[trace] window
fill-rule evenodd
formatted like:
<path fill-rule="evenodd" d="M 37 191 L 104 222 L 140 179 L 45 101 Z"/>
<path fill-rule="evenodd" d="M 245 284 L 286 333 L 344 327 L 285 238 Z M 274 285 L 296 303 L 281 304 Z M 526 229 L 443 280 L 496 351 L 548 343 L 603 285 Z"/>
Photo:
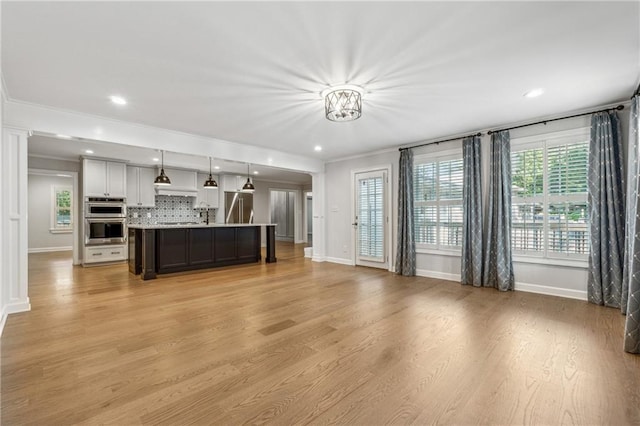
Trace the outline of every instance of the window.
<path fill-rule="evenodd" d="M 511 234 L 513 253 L 547 258 L 586 259 L 589 252 L 589 237 L 587 199 L 588 151 L 589 145 L 588 128 L 575 131 L 558 133 L 534 140 L 528 137 L 526 141 L 516 139 L 512 140 L 512 230 Z"/>
<path fill-rule="evenodd" d="M 459 249 L 462 244 L 462 203 L 463 173 L 462 152 L 453 154 L 434 156 L 416 156 L 414 160 L 414 212 L 415 242 L 419 247 L 441 249 Z"/>
<path fill-rule="evenodd" d="M 59 186 L 53 186 L 52 193 L 52 223 L 51 232 L 71 232 L 73 223 L 73 217 L 72 212 L 73 202 L 72 191 L 71 187 Z"/>

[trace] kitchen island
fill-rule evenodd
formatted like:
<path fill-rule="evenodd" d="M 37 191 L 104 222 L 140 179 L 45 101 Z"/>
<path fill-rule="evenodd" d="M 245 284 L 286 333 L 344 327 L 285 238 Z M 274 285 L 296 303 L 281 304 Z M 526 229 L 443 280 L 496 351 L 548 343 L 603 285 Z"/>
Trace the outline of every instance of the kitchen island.
<path fill-rule="evenodd" d="M 259 262 L 261 258 L 260 244 L 261 228 L 264 227 L 266 231 L 266 263 L 276 262 L 275 251 L 275 224 L 160 224 L 156 225 L 129 225 L 129 270 L 144 280 L 154 279 L 159 274 Z"/>

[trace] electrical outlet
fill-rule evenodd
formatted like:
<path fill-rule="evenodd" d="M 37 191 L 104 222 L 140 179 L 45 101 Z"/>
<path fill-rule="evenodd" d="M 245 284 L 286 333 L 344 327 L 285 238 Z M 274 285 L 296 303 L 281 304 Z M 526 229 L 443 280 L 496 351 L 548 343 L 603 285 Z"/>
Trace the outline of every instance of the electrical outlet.
<path fill-rule="evenodd" d="M 343 245 L 343 253 L 347 253 L 348 249 L 347 251 L 347 245 Z"/>
<path fill-rule="evenodd" d="M 149 211 L 147 214 L 147 218 L 151 218 L 151 214 Z"/>

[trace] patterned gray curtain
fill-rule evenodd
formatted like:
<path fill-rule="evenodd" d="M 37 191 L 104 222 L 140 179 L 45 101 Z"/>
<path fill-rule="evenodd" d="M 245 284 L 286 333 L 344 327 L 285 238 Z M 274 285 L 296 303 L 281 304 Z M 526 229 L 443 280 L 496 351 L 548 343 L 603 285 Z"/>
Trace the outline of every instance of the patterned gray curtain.
<path fill-rule="evenodd" d="M 629 143 L 628 178 L 627 205 L 627 219 L 625 256 L 623 284 L 621 306 L 623 313 L 627 314 L 625 327 L 624 342 L 624 350 L 631 353 L 640 353 L 640 215 L 640 200 L 639 196 L 640 182 L 640 173 L 638 161 L 640 154 L 640 96 L 636 95 L 632 100 L 630 118 Z"/>
<path fill-rule="evenodd" d="M 507 130 L 492 134 L 491 150 L 488 213 L 483 278 L 483 287 L 494 287 L 501 291 L 514 290 L 514 279 L 511 244 L 511 167 L 510 148 L 510 135 Z"/>
<path fill-rule="evenodd" d="M 406 276 L 414 276 L 416 272 L 416 258 L 415 249 L 413 195 L 413 152 L 409 149 L 400 151 L 399 170 L 398 218 L 397 253 L 395 267 L 397 273 Z"/>
<path fill-rule="evenodd" d="M 616 112 L 603 112 L 592 114 L 588 178 L 588 196 L 591 246 L 589 260 L 588 283 L 588 299 L 591 303 L 613 307 L 621 307 L 625 232 L 624 185 L 621 148 L 620 125 Z"/>
<path fill-rule="evenodd" d="M 482 215 L 482 181 L 481 140 L 479 135 L 463 139 L 463 170 L 464 174 L 463 189 L 463 228 L 461 270 L 461 284 L 466 285 L 472 285 L 477 287 L 482 285 L 483 250 Z"/>

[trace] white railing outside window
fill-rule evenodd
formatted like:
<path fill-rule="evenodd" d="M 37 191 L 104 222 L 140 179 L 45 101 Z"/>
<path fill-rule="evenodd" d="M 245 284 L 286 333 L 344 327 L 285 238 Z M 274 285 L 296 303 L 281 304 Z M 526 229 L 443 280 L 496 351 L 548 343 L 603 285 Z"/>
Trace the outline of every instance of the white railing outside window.
<path fill-rule="evenodd" d="M 589 252 L 589 231 L 587 201 L 587 185 L 589 138 L 588 128 L 578 130 L 512 140 L 511 154 L 512 178 L 512 229 L 511 236 L 514 255 L 520 255 L 550 259 L 563 259 L 586 260 Z"/>

